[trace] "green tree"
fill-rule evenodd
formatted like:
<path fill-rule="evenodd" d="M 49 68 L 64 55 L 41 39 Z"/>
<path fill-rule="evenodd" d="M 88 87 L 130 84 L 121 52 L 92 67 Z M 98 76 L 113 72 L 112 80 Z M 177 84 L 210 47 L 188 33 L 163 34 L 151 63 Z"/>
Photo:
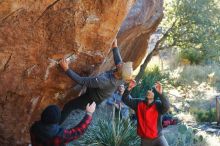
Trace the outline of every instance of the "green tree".
<path fill-rule="evenodd" d="M 185 57 L 187 59 L 191 59 L 192 63 L 196 63 L 197 64 L 203 61 L 207 62 L 208 61 L 219 61 L 220 51 L 220 5 L 217 0 L 168 0 L 164 1 L 165 8 L 164 15 L 164 19 L 159 27 L 162 31 L 161 37 L 156 44 L 154 49 L 147 57 L 142 65 L 139 73 L 136 78 L 137 82 L 141 79 L 144 74 L 145 69 L 150 60 L 153 55 L 157 54 L 159 50 L 170 48 L 178 48 L 184 51 L 182 57 Z"/>

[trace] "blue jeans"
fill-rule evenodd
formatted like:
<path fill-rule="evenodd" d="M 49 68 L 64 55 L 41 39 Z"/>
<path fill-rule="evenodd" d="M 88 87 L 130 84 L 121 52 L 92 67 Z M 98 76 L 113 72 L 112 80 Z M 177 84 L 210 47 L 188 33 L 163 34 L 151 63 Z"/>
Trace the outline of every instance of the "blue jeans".
<path fill-rule="evenodd" d="M 127 108 L 121 108 L 120 112 L 121 116 L 123 119 L 127 119 L 129 116 L 129 109 Z"/>

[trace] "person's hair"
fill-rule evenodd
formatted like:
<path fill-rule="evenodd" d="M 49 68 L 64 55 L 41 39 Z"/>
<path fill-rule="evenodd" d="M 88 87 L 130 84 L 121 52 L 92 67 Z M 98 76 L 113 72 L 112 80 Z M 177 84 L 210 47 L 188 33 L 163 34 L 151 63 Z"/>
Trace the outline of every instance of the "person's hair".
<path fill-rule="evenodd" d="M 157 101 L 159 97 L 158 92 L 157 92 L 155 87 L 151 87 L 153 88 L 146 89 L 144 95 L 147 96 L 149 90 L 153 90 L 152 91 L 154 94 L 154 102 L 156 99 Z"/>
<path fill-rule="evenodd" d="M 122 84 L 117 87 L 121 87 L 125 88 L 124 84 Z"/>
<path fill-rule="evenodd" d="M 55 105 L 51 105 L 47 106 L 44 110 L 41 115 L 41 122 L 45 124 L 55 124 L 60 122 L 61 116 L 61 111 L 59 107 Z"/>

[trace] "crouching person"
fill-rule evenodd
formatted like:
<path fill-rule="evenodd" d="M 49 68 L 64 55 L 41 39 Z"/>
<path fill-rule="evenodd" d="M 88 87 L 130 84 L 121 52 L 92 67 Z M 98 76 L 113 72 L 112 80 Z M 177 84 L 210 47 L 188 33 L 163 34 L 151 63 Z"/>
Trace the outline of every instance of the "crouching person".
<path fill-rule="evenodd" d="M 40 121 L 36 121 L 31 127 L 30 130 L 31 140 L 32 146 L 64 146 L 68 143 L 80 137 L 86 130 L 90 123 L 92 119 L 92 115 L 95 110 L 96 106 L 95 102 L 93 102 L 90 106 L 89 103 L 86 107 L 86 114 L 82 121 L 76 126 L 72 128 L 68 129 L 64 129 L 60 127 L 58 123 L 60 122 L 61 115 L 61 111 L 58 106 L 54 105 L 49 106 L 42 112 Z"/>
<path fill-rule="evenodd" d="M 168 111 L 169 107 L 169 103 L 162 92 L 162 87 L 160 83 L 158 82 L 156 83 L 154 88 L 153 89 L 148 91 L 145 98 L 146 100 L 135 99 L 129 98 L 129 96 L 130 92 L 135 85 L 136 85 L 135 81 L 131 81 L 128 87 L 125 91 L 122 97 L 122 101 L 135 111 L 137 118 L 137 133 L 141 138 L 141 146 L 168 146 L 168 144 L 165 138 L 162 134 L 162 114 L 166 113 Z"/>

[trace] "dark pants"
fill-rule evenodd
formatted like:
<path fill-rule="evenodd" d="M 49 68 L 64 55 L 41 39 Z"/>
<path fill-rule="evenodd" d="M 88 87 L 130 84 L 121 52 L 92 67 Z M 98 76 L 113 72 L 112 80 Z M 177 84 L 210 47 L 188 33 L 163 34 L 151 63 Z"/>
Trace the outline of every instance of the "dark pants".
<path fill-rule="evenodd" d="M 61 113 L 61 119 L 60 124 L 62 124 L 69 115 L 70 115 L 71 111 L 78 109 L 85 110 L 86 106 L 88 103 L 92 103 L 94 101 L 90 98 L 92 97 L 87 96 L 89 95 L 85 93 L 86 94 L 83 94 L 80 96 L 71 100 L 65 104 Z"/>
<path fill-rule="evenodd" d="M 142 137 L 141 142 L 141 146 L 169 146 L 164 136 L 161 136 L 157 138 L 152 140 L 148 139 L 143 139 Z"/>

